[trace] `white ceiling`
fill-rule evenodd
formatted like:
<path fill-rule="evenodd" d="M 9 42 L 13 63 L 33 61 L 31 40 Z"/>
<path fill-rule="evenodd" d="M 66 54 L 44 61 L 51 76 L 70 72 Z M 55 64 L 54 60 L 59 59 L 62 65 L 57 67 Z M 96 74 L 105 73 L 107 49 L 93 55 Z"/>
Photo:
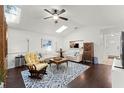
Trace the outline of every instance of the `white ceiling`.
<path fill-rule="evenodd" d="M 9 26 L 13 28 L 26 30 L 29 31 L 35 31 L 49 34 L 54 35 L 58 35 L 58 33 L 54 32 L 63 25 L 67 25 L 69 27 L 65 31 L 60 34 L 59 35 L 64 36 L 73 31 L 75 27 L 82 28 L 86 26 L 97 26 L 101 27 L 118 26 L 123 26 L 124 24 L 124 6 L 116 6 L 118 5 L 109 6 L 103 5 L 105 6 L 96 5 L 98 6 L 86 5 L 77 5 L 59 6 L 52 6 L 40 5 L 42 6 L 34 5 L 28 5 L 24 6 L 17 6 L 20 7 L 22 12 L 21 11 L 21 16 L 20 23 L 18 24 L 9 24 Z M 45 20 L 43 18 L 48 16 L 51 15 L 47 13 L 42 9 L 50 9 L 52 8 L 65 9 L 66 11 L 62 16 L 69 18 L 69 21 L 58 20 L 60 21 L 56 24 L 54 23 L 53 19 L 49 19 Z"/>

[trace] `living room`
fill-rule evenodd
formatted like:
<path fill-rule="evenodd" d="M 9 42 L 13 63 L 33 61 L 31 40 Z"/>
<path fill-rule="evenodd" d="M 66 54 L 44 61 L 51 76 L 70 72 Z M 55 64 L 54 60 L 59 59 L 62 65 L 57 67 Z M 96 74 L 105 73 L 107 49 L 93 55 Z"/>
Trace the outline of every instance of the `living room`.
<path fill-rule="evenodd" d="M 95 6 L 89 5 L 91 6 L 75 5 L 62 5 L 64 6 L 56 5 L 25 5 L 17 6 L 19 5 L 13 6 L 4 6 L 5 10 L 5 14 L 7 23 L 7 31 L 6 35 L 7 39 L 7 60 L 6 65 L 8 70 L 7 75 L 6 81 L 4 86 L 8 88 L 16 87 L 21 88 L 19 87 L 34 88 L 73 88 L 77 87 L 81 88 L 88 87 L 99 88 L 97 87 L 103 88 L 103 87 L 107 88 L 111 88 L 113 83 L 111 76 L 111 69 L 113 62 L 117 63 L 118 58 L 120 61 L 120 52 L 121 48 L 120 43 L 120 39 L 123 28 L 123 12 L 124 6 Z M 35 72 L 30 72 L 30 67 L 27 62 L 28 59 L 31 55 L 35 56 L 47 64 L 47 66 L 45 65 L 45 75 L 42 75 L 41 79 L 36 80 L 38 76 L 39 78 L 44 72 L 40 67 L 41 74 L 35 74 L 39 73 L 36 66 Z M 85 44 L 87 47 L 87 43 L 91 47 L 90 54 L 88 54 L 84 54 L 89 50 L 85 49 Z M 86 55 L 88 55 L 88 58 L 93 58 L 88 61 Z M 54 16 L 58 16 L 59 17 L 54 19 Z M 33 78 L 28 76 L 33 75 Z M 14 8 L 16 10 L 10 10 Z M 114 18 L 118 16 L 118 19 Z M 60 62 L 59 66 L 57 62 Z M 60 83 L 60 79 L 63 81 Z M 62 78 L 63 74 L 65 76 Z M 17 83 L 15 85 L 15 80 Z M 119 87 L 115 86 L 117 83 L 113 87 Z M 89 78 L 92 76 L 92 79 Z M 118 62 L 119 64 L 122 62 Z M 26 54 L 29 53 L 29 55 Z"/>
<path fill-rule="evenodd" d="M 43 6 L 43 9 L 41 9 L 39 8 L 38 12 L 36 13 L 34 13 L 28 9 L 32 8 L 31 10 L 35 9 L 34 10 L 34 12 L 36 8 L 41 7 L 42 8 L 42 6 L 21 6 L 19 7 L 23 7 L 25 11 L 21 10 L 25 18 L 21 19 L 22 21 L 22 23 L 18 24 L 10 24 L 10 26 L 8 29 L 8 52 L 9 52 L 8 56 L 9 58 L 7 59 L 14 59 L 15 55 L 21 55 L 21 52 L 23 55 L 23 52 L 28 51 L 32 51 L 40 53 L 41 52 L 48 54 L 50 54 L 46 52 L 50 52 L 48 49 L 48 51 L 43 48 L 40 47 L 42 47 L 41 43 L 42 41 L 40 40 L 44 39 L 51 40 L 53 44 L 52 43 L 52 48 L 51 52 L 55 52 L 59 50 L 61 48 L 65 51 L 69 50 L 70 49 L 69 44 L 70 41 L 76 41 L 80 40 L 80 42 L 82 45 L 80 44 L 80 47 L 83 47 L 83 42 L 93 42 L 94 44 L 94 53 L 95 57 L 100 57 L 101 45 L 100 44 L 100 29 L 99 27 L 83 26 L 83 28 L 80 24 L 74 23 L 71 17 L 70 20 L 66 22 L 67 21 L 60 20 L 60 22 L 56 24 L 55 24 L 53 20 L 49 19 L 47 20 L 41 19 L 46 16 L 44 16 L 40 19 L 42 20 L 36 19 L 35 21 L 40 23 L 34 25 L 34 19 L 30 16 L 31 18 L 28 17 L 28 15 L 31 15 L 36 14 L 40 11 L 44 12 L 41 14 L 48 14 L 48 16 L 50 15 L 43 10 L 46 7 L 48 7 L 48 6 Z M 68 27 L 65 31 L 64 31 L 61 33 L 56 33 L 56 30 L 62 26 L 64 25 Z M 8 65 L 10 69 L 11 68 L 14 67 L 15 63 L 11 61 Z M 24 19 L 24 22 L 26 17 L 26 22 L 29 22 L 30 19 L 30 25 L 29 23 L 27 24 L 23 22 Z M 50 26 L 46 28 L 45 25 L 46 25 Z M 38 30 L 41 28 L 42 28 L 42 30 Z M 71 23 L 71 19 L 72 21 L 73 23 Z M 42 16 L 37 15 L 40 17 Z M 74 7 L 72 6 L 71 6 L 72 8 Z M 78 7 L 81 8 L 81 6 Z M 44 25 L 43 26 L 43 27 L 40 26 Z M 74 49 L 75 51 L 76 49 L 76 48 Z M 93 33 L 90 32 L 92 31 Z M 94 37 L 91 36 L 93 35 Z M 29 46 L 28 43 L 28 42 L 29 42 Z M 65 7 L 64 5 L 63 7 Z M 30 41 L 26 41 L 28 40 Z M 73 50 L 73 48 L 71 49 Z M 100 60 L 100 58 L 98 59 Z M 102 61 L 98 61 L 100 62 Z M 31 13 L 33 14 L 30 14 Z"/>

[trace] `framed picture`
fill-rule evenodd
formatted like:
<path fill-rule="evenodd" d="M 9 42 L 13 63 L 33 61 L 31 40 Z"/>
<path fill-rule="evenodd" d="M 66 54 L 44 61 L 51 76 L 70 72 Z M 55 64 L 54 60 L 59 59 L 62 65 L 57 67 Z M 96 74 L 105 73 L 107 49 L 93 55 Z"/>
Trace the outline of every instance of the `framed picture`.
<path fill-rule="evenodd" d="M 52 47 L 52 41 L 47 39 L 41 39 L 41 48 L 48 48 Z"/>
<path fill-rule="evenodd" d="M 69 41 L 70 47 L 71 48 L 79 48 L 83 46 L 83 40 L 77 40 L 75 41 Z"/>
<path fill-rule="evenodd" d="M 79 48 L 79 43 L 73 42 L 75 41 L 70 41 L 70 48 Z"/>

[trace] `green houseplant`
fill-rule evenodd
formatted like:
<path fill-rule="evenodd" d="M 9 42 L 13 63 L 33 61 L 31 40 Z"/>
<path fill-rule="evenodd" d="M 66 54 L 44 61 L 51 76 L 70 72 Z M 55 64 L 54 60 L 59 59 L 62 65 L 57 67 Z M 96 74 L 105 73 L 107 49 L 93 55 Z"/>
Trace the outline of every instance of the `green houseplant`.
<path fill-rule="evenodd" d="M 4 83 L 3 85 L 6 74 L 6 71 L 4 67 L 4 63 L 2 62 L 0 62 L 0 87 L 3 87 Z"/>

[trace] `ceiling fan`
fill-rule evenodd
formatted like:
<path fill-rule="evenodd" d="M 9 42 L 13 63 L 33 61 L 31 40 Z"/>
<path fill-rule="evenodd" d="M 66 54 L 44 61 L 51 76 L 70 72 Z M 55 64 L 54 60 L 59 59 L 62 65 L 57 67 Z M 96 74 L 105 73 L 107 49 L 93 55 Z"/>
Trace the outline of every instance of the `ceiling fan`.
<path fill-rule="evenodd" d="M 47 19 L 52 18 L 55 20 L 55 23 L 58 23 L 58 19 L 62 19 L 63 20 L 68 21 L 68 18 L 63 17 L 59 16 L 65 12 L 67 11 L 64 9 L 60 10 L 56 9 L 51 9 L 51 11 L 50 11 L 46 9 L 43 10 L 50 14 L 52 15 L 43 19 Z"/>

